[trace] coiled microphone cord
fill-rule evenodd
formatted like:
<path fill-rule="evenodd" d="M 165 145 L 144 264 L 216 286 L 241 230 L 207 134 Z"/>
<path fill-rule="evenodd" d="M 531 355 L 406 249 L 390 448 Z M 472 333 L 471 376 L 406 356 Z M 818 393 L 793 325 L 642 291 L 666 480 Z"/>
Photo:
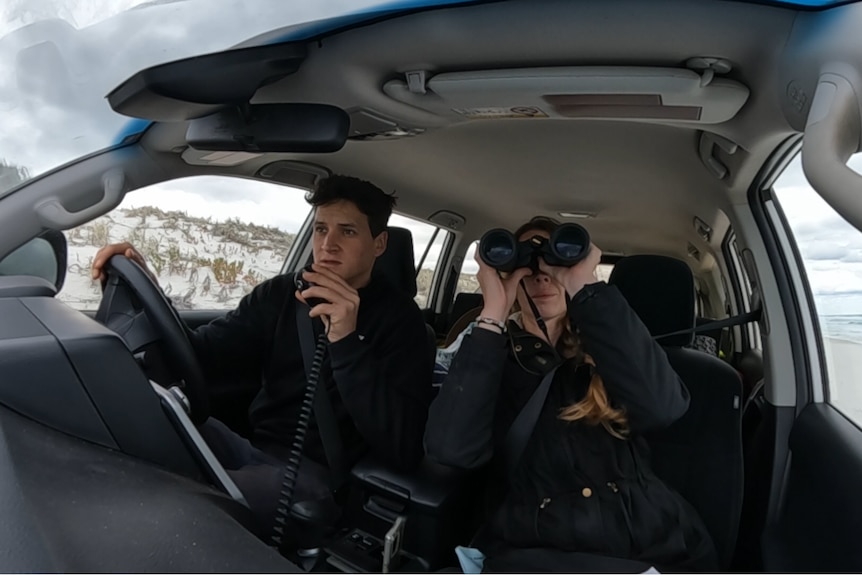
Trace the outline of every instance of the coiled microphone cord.
<path fill-rule="evenodd" d="M 276 522 L 271 539 L 273 545 L 280 548 L 283 542 L 284 531 L 287 523 L 290 519 L 290 509 L 293 502 L 294 493 L 300 469 L 304 443 L 311 421 L 314 400 L 327 347 L 327 328 L 326 333 L 322 333 L 317 339 L 310 372 L 300 410 L 296 432 L 286 464 L 276 512 Z"/>

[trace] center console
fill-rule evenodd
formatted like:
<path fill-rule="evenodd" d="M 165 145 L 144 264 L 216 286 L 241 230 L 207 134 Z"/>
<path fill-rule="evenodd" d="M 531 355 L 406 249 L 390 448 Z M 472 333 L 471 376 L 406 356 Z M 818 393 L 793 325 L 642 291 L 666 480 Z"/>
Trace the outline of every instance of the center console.
<path fill-rule="evenodd" d="M 325 560 L 330 567 L 349 572 L 399 572 L 435 571 L 457 563 L 454 547 L 468 544 L 478 525 L 479 475 L 443 466 L 426 459 L 419 468 L 409 473 L 395 472 L 370 457 L 359 462 L 352 470 L 345 512 L 346 522 L 352 528 L 324 547 Z"/>

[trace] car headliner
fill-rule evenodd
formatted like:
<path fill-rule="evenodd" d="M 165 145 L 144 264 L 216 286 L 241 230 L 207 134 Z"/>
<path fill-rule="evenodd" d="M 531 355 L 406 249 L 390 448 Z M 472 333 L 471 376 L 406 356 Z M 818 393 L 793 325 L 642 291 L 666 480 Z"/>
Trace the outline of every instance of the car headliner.
<path fill-rule="evenodd" d="M 475 237 L 491 225 L 516 226 L 527 214 L 575 211 L 597 214 L 587 223 L 597 242 L 616 253 L 664 253 L 686 259 L 689 242 L 705 252 L 715 250 L 727 229 L 732 204 L 745 204 L 748 188 L 771 153 L 796 132 L 787 122 L 775 95 L 779 81 L 779 60 L 799 14 L 793 10 L 752 3 L 690 0 L 578 2 L 514 0 L 411 13 L 344 30 L 310 45 L 308 56 L 297 73 L 259 90 L 253 102 L 316 101 L 351 109 L 362 107 L 408 123 L 414 110 L 384 94 L 382 85 L 409 70 L 452 71 L 559 66 L 647 66 L 682 67 L 690 57 L 705 56 L 724 58 L 734 66 L 729 76 L 747 86 L 752 94 L 740 112 L 729 121 L 709 126 L 596 120 L 489 120 L 446 123 L 417 137 L 383 141 L 351 141 L 339 152 L 325 155 L 297 154 L 270 155 L 246 162 L 231 171 L 251 176 L 273 159 L 291 159 L 318 164 L 334 172 L 358 175 L 398 193 L 402 211 L 423 218 L 445 208 L 466 217 L 466 236 Z M 741 147 L 734 155 L 721 157 L 731 173 L 721 181 L 705 168 L 698 153 L 699 129 L 727 137 Z M 179 159 L 174 150 L 183 143 L 185 124 L 159 124 L 142 138 L 145 145 Z M 706 246 L 691 224 L 695 215 L 713 227 L 713 245 Z M 707 256 L 701 265 L 712 266 Z"/>
<path fill-rule="evenodd" d="M 596 214 L 587 224 L 595 240 L 607 250 L 623 254 L 659 253 L 677 256 L 704 270 L 711 268 L 734 213 L 734 207 L 747 204 L 747 192 L 769 157 L 788 140 L 798 139 L 800 126 L 790 121 L 783 107 L 782 68 L 787 68 L 793 40 L 814 30 L 825 38 L 850 5 L 820 12 L 810 6 L 713 0 L 611 0 L 592 2 L 511 0 L 490 2 L 401 3 L 330 21 L 272 31 L 242 44 L 248 46 L 314 37 L 298 72 L 258 90 L 252 102 L 324 102 L 349 110 L 366 109 L 409 125 L 429 116 L 384 94 L 383 84 L 415 69 L 429 73 L 562 66 L 639 66 L 683 69 L 692 57 L 722 58 L 733 67 L 725 76 L 747 87 L 751 94 L 737 115 L 720 124 L 554 119 L 453 121 L 442 118 L 417 137 L 380 141 L 349 141 L 341 151 L 330 154 L 266 154 L 233 167 L 191 166 L 183 158 L 186 123 L 155 123 L 139 140 L 156 162 L 142 183 L 201 173 L 227 173 L 254 178 L 263 166 L 275 160 L 295 160 L 366 178 L 398 194 L 401 211 L 423 219 L 442 209 L 465 216 L 464 238 L 473 239 L 490 226 L 515 226 L 529 215 L 572 211 Z M 736 153 L 714 152 L 730 173 L 720 180 L 705 167 L 698 150 L 702 129 L 738 144 Z M 697 216 L 714 230 L 709 243 L 698 234 L 692 222 Z M 703 254 L 699 264 L 686 256 L 694 246 Z M 124 134 L 141 129 L 147 124 L 136 122 Z"/>

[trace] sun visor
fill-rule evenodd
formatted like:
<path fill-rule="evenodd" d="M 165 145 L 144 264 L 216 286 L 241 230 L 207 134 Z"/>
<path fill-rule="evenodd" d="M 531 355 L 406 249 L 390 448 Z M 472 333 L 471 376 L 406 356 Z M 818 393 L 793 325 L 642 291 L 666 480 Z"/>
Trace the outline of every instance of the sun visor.
<path fill-rule="evenodd" d="M 183 121 L 209 115 L 228 105 L 247 104 L 259 88 L 294 73 L 305 58 L 307 50 L 301 42 L 230 50 L 176 61 L 148 68 L 135 74 L 109 93 L 107 98 L 112 109 L 120 114 L 152 121 Z"/>
<path fill-rule="evenodd" d="M 384 85 L 384 92 L 393 99 L 454 120 L 547 118 L 568 119 L 622 119 L 635 121 L 716 124 L 728 121 L 736 115 L 748 99 L 749 89 L 736 81 L 698 73 L 688 69 L 633 67 L 554 67 L 447 73 L 434 75 L 424 82 L 416 82 L 416 76 L 407 75 L 407 80 L 391 80 Z"/>

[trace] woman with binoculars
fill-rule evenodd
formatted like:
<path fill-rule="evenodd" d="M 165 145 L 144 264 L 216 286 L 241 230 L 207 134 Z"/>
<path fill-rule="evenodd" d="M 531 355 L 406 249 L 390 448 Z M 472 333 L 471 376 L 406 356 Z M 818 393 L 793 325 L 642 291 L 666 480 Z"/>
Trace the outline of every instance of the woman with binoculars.
<path fill-rule="evenodd" d="M 484 556 L 484 571 L 643 571 L 644 564 L 663 570 L 717 570 L 717 561 L 713 543 L 695 510 L 652 472 L 643 432 L 667 426 L 687 412 L 689 397 L 662 350 L 616 288 L 595 280 L 595 270 L 602 254 L 582 227 L 538 216 L 512 234 L 500 229 L 486 233 L 477 249 L 478 277 L 485 304 L 470 334 L 464 337 L 430 412 L 426 430 L 426 448 L 431 459 L 458 468 L 477 468 L 491 462 L 487 504 L 490 516 L 472 543 Z"/>

